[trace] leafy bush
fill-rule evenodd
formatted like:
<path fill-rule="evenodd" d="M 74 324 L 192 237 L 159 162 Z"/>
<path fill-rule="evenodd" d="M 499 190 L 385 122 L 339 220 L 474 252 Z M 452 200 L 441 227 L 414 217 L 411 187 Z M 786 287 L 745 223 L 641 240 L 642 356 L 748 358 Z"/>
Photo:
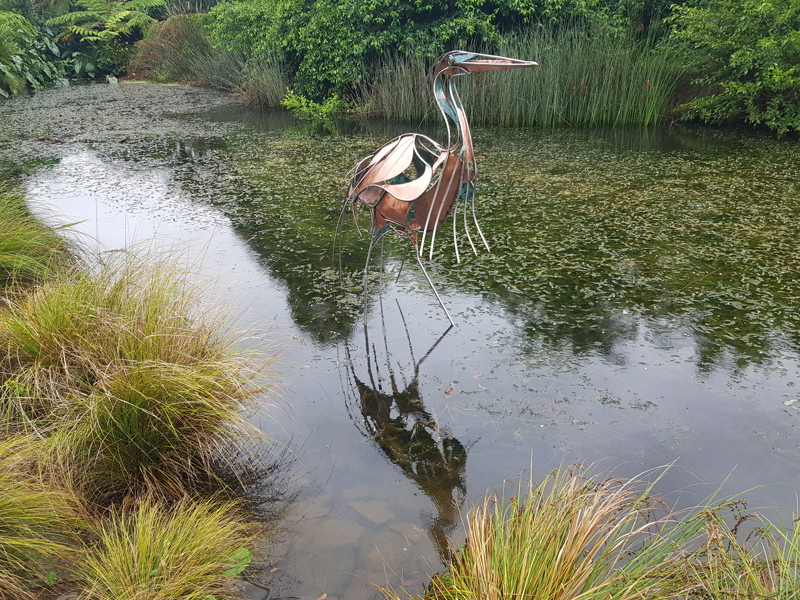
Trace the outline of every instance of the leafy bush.
<path fill-rule="evenodd" d="M 743 118 L 749 123 L 766 126 L 780 134 L 800 131 L 800 0 L 716 0 L 715 2 L 676 7 L 672 20 L 673 28 L 672 39 L 682 48 L 698 83 L 713 86 L 717 91 L 684 104 L 681 109 L 686 117 L 717 123 Z"/>
<path fill-rule="evenodd" d="M 587 20 L 612 26 L 621 26 L 625 3 L 618 0 L 541 0 L 521 3 L 515 0 L 499 0 L 490 4 L 479 0 L 438 0 L 434 2 L 408 2 L 404 0 L 356 0 L 352 2 L 340 2 L 336 0 L 289 0 L 281 2 L 266 0 L 223 1 L 212 10 L 215 20 L 213 30 L 216 40 L 227 49 L 241 52 L 247 57 L 276 57 L 289 68 L 295 90 L 318 102 L 334 93 L 344 96 L 356 95 L 360 88 L 370 81 L 370 66 L 386 52 L 398 52 L 431 60 L 445 50 L 463 46 L 494 48 L 506 32 L 532 22 L 558 23 L 573 20 Z"/>
<path fill-rule="evenodd" d="M 10 12 L 0 12 L 0 96 L 7 98 L 23 92 L 29 88 L 38 89 L 63 77 L 63 72 L 54 62 L 60 53 L 57 47 L 47 37 L 37 34 L 36 28 L 23 16 Z"/>
<path fill-rule="evenodd" d="M 342 114 L 345 109 L 345 105 L 339 97 L 335 94 L 327 98 L 324 102 L 320 103 L 314 102 L 299 94 L 297 94 L 288 89 L 282 103 L 280 104 L 292 112 L 295 117 L 301 120 L 319 121 L 323 121 L 331 119 Z"/>

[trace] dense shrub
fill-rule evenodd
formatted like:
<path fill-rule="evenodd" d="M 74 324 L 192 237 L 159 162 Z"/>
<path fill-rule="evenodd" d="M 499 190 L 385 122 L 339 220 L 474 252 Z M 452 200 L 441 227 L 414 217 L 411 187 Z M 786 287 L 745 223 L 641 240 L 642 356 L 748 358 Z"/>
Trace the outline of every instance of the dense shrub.
<path fill-rule="evenodd" d="M 695 83 L 713 86 L 716 91 L 709 95 L 694 99 L 683 105 L 682 110 L 686 117 L 714 123 L 743 119 L 752 124 L 764 125 L 781 134 L 800 131 L 800 0 L 716 0 L 715 2 L 676 7 L 672 22 L 674 29 L 672 38 L 682 49 L 695 75 Z"/>
<path fill-rule="evenodd" d="M 0 12 L 0 96 L 8 98 L 29 88 L 38 89 L 62 77 L 63 73 L 53 61 L 59 53 L 57 47 L 41 33 L 22 15 L 11 12 Z"/>

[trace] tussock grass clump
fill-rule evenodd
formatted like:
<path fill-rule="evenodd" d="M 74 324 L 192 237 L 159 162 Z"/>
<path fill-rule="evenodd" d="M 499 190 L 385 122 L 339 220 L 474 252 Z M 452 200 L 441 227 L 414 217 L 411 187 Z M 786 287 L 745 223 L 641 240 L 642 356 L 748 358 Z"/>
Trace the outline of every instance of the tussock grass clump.
<path fill-rule="evenodd" d="M 166 263 L 152 265 L 125 254 L 119 259 L 88 270 L 66 272 L 38 287 L 27 297 L 16 299 L 0 314 L 0 380 L 6 419 L 15 427 L 53 428 L 47 440 L 55 477 L 63 477 L 96 501 L 110 501 L 130 493 L 148 493 L 180 497 L 200 481 L 213 477 L 211 464 L 219 447 L 228 446 L 246 429 L 239 409 L 257 391 L 245 359 L 234 351 L 234 341 L 224 330 L 226 320 L 212 314 L 196 314 L 196 296 L 178 271 Z"/>
<path fill-rule="evenodd" d="M 60 266 L 69 262 L 68 244 L 54 231 L 45 227 L 27 211 L 24 199 L 16 194 L 0 193 L 0 296 L 9 292 L 11 287 L 17 285 L 29 285 L 41 280 L 55 266 Z"/>
<path fill-rule="evenodd" d="M 160 23 L 154 25 L 146 38 L 135 45 L 136 50 L 129 71 L 139 77 L 145 77 L 160 82 L 189 82 L 201 79 L 201 75 L 195 67 L 195 57 L 213 53 L 214 51 L 203 30 L 201 21 L 204 17 L 200 15 L 175 15 Z"/>
<path fill-rule="evenodd" d="M 463 550 L 456 554 L 450 569 L 432 579 L 429 598 L 445 600 L 501 600 L 509 598 L 535 598 L 539 600 L 570 600 L 578 598 L 611 600 L 672 598 L 678 592 L 672 572 L 672 538 L 663 534 L 667 519 L 654 519 L 655 501 L 648 497 L 649 489 L 636 480 L 599 479 L 572 467 L 555 471 L 536 487 L 531 486 L 524 495 L 503 504 L 495 494 L 487 495 L 484 505 L 471 510 L 467 518 L 467 537 Z"/>
<path fill-rule="evenodd" d="M 239 53 L 226 50 L 213 45 L 204 26 L 209 16 L 204 14 L 178 14 L 155 26 L 150 36 L 136 44 L 136 55 L 129 69 L 138 77 L 163 82 L 197 83 L 233 92 L 249 106 L 261 108 L 279 108 L 286 92 L 287 84 L 280 61 L 263 58 L 247 58 Z"/>
<path fill-rule="evenodd" d="M 45 564 L 51 564 L 54 560 L 71 556 L 73 551 L 67 541 L 72 529 L 78 524 L 68 497 L 60 492 L 45 488 L 32 469 L 34 447 L 30 439 L 0 439 L 0 598 L 23 600 L 34 597 L 30 590 L 30 584 L 42 578 Z"/>
<path fill-rule="evenodd" d="M 510 598 L 552 600 L 796 600 L 800 584 L 800 520 L 796 515 L 788 528 L 779 519 L 773 522 L 759 512 L 745 513 L 745 500 L 716 501 L 713 496 L 703 506 L 677 514 L 668 510 L 662 502 L 649 496 L 656 479 L 647 485 L 642 477 L 625 481 L 591 474 L 589 469 L 573 466 L 552 471 L 543 481 L 505 502 L 494 493 L 488 493 L 483 505 L 471 509 L 465 521 L 466 539 L 462 550 L 455 552 L 446 570 L 433 576 L 423 600 L 505 600 Z M 402 597 L 390 589 L 381 590 L 386 600 L 398 600 Z"/>
<path fill-rule="evenodd" d="M 242 556 L 249 557 L 245 547 L 252 542 L 251 531 L 241 520 L 233 505 L 183 500 L 169 507 L 150 499 L 143 499 L 135 509 L 118 513 L 95 527 L 99 542 L 79 569 L 86 588 L 83 598 L 87 600 L 221 600 L 237 598 L 235 576 L 241 571 L 243 564 Z"/>

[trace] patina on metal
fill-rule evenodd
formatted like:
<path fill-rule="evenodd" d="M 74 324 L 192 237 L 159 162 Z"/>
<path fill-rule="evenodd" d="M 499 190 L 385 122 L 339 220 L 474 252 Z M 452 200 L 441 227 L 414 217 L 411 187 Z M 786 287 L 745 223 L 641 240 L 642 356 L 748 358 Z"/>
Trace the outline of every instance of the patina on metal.
<path fill-rule="evenodd" d="M 452 325 L 453 321 L 420 258 L 426 247 L 426 237 L 429 233 L 428 256 L 432 260 L 436 233 L 450 213 L 454 211 L 453 226 L 456 259 L 460 262 L 457 234 L 458 212 L 461 207 L 464 231 L 470 246 L 477 256 L 477 250 L 468 226 L 469 214 L 476 231 L 488 252 L 489 246 L 480 228 L 475 211 L 475 179 L 477 171 L 469 124 L 455 84 L 455 78 L 480 72 L 538 66 L 535 62 L 463 51 L 450 51 L 441 56 L 433 66 L 433 90 L 436 101 L 447 125 L 447 145 L 443 146 L 425 135 L 414 133 L 401 135 L 358 163 L 354 169 L 348 188 L 345 207 L 352 205 L 353 215 L 358 228 L 358 212 L 361 207 L 369 209 L 371 237 L 364 273 L 365 310 L 367 274 L 372 251 L 377 241 L 387 234 L 402 235 L 413 244 L 418 264 Z"/>

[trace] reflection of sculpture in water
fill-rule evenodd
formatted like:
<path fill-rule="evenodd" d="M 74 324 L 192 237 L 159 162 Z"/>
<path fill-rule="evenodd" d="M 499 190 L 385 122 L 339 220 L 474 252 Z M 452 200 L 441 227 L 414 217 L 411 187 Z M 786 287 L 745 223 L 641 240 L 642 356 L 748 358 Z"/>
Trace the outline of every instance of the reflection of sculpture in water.
<path fill-rule="evenodd" d="M 456 78 L 482 72 L 537 66 L 537 63 L 498 56 L 456 50 L 442 54 L 433 67 L 433 94 L 447 126 L 447 146 L 442 146 L 430 138 L 418 133 L 404 134 L 387 143 L 355 166 L 337 228 L 339 234 L 346 208 L 351 206 L 357 226 L 359 208 L 364 207 L 369 211 L 371 238 L 364 271 L 365 311 L 367 271 L 375 243 L 389 233 L 407 238 L 413 244 L 418 264 L 452 325 L 453 321 L 420 259 L 425 247 L 426 235 L 430 234 L 429 258 L 432 258 L 436 233 L 451 211 L 456 259 L 460 260 L 457 237 L 458 210 L 462 211 L 464 232 L 473 252 L 478 254 L 467 224 L 469 212 L 476 232 L 488 251 L 489 247 L 479 225 L 475 213 L 475 179 L 477 172 L 471 134 L 466 115 L 455 84 Z"/>
<path fill-rule="evenodd" d="M 413 348 L 411 352 L 414 369 L 413 378 L 401 389 L 391 364 L 388 365 L 388 389 L 384 389 L 377 365 L 373 373 L 369 342 L 366 330 L 368 382 L 363 381 L 356 375 L 348 346 L 346 350 L 352 387 L 357 393 L 359 416 L 350 413 L 360 430 L 381 448 L 391 463 L 395 465 L 431 499 L 436 509 L 436 515 L 427 515 L 424 523 L 440 557 L 444 562 L 451 556 L 448 536 L 459 524 L 460 509 L 466 496 L 466 488 L 464 480 L 467 452 L 463 444 L 457 439 L 440 431 L 434 418 L 425 409 L 418 385 L 419 367 L 449 331 L 449 328 L 419 361 L 414 361 Z"/>

